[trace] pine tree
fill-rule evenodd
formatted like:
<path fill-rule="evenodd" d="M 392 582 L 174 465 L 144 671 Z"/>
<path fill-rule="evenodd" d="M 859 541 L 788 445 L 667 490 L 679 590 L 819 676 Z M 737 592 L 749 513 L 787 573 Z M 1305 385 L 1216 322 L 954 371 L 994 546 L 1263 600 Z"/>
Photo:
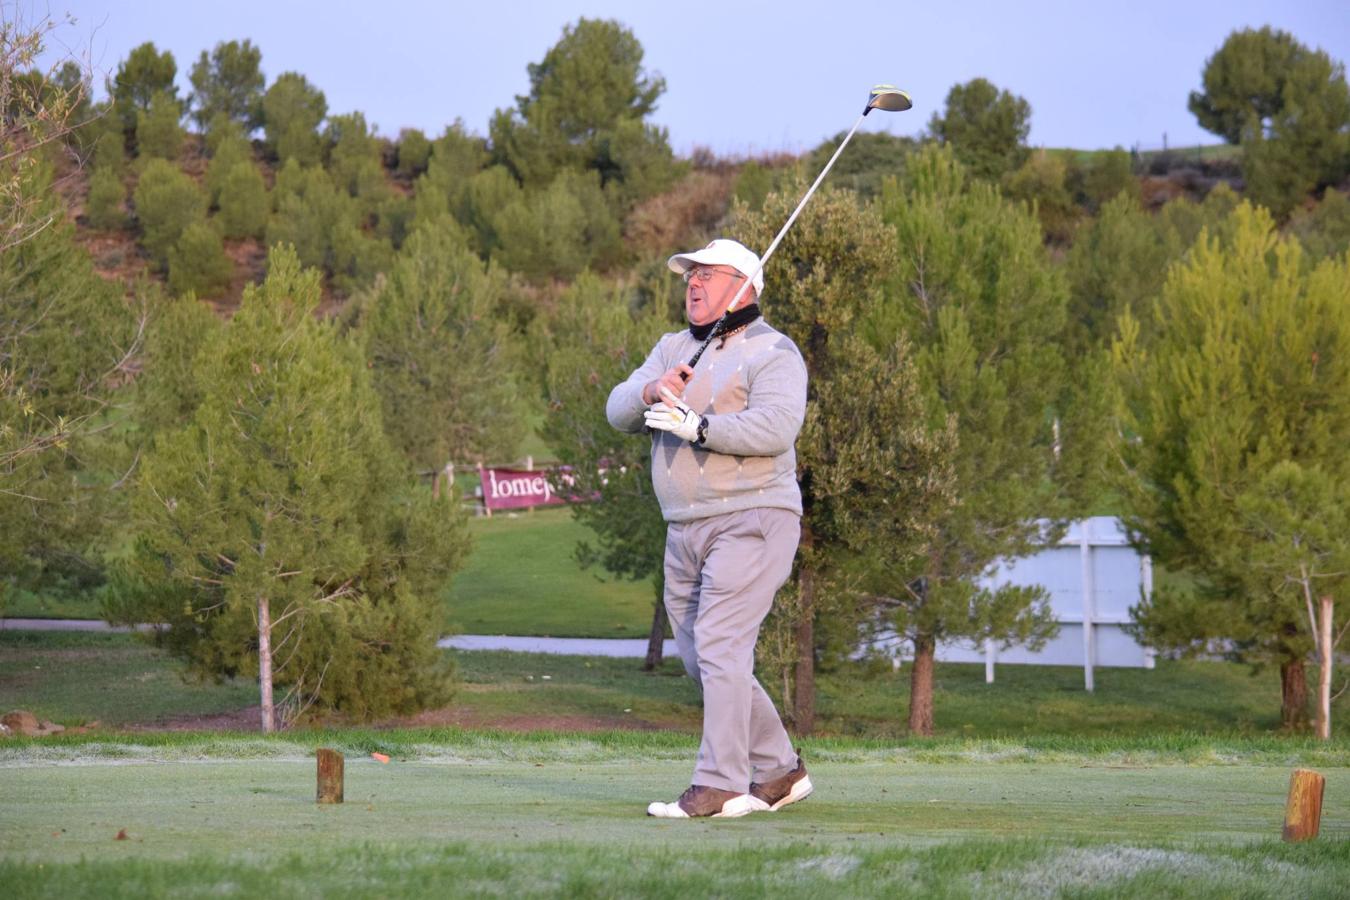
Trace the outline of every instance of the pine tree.
<path fill-rule="evenodd" d="M 156 158 L 173 161 L 178 159 L 186 133 L 180 125 L 181 109 L 180 102 L 167 92 L 159 92 L 152 98 L 148 109 L 137 112 L 137 156 L 142 159 Z"/>
<path fill-rule="evenodd" d="M 321 164 L 323 144 L 317 130 L 327 114 L 327 102 L 322 92 L 310 85 L 303 75 L 287 71 L 279 76 L 267 90 L 262 101 L 263 125 L 269 150 L 283 163 L 293 159 L 306 166 Z"/>
<path fill-rule="evenodd" d="M 898 598 L 895 625 L 914 645 L 909 726 L 912 734 L 932 734 L 932 672 L 937 642 L 960 639 L 1037 645 L 1055 631 L 1044 589 L 986 588 L 982 580 L 999 560 L 1026 555 L 1058 530 L 1041 524 L 1068 512 L 1067 489 L 1057 483 L 1053 451 L 1052 415 L 1069 406 L 1069 371 L 1060 351 L 1068 290 L 1043 249 L 1039 225 L 1026 208 L 1007 201 L 988 183 L 969 180 L 949 148 L 928 147 L 913 158 L 905 185 L 888 181 L 881 202 L 885 219 L 896 228 L 897 266 L 885 304 L 875 307 L 868 327 L 882 339 L 904 334 L 911 343 L 933 428 L 955 419 L 958 443 L 952 452 L 954 505 L 941 519 L 922 562 L 907 574 L 911 590 Z"/>
<path fill-rule="evenodd" d="M 1031 108 L 1025 99 L 1006 90 L 1001 90 L 985 78 L 976 78 L 966 83 L 954 85 L 948 93 L 942 115 L 934 114 L 928 126 L 932 135 L 952 148 L 957 158 L 973 177 L 996 182 L 1020 166 L 1027 156 L 1026 140 L 1030 129 Z"/>
<path fill-rule="evenodd" d="M 170 250 L 179 240 L 189 225 L 203 220 L 206 208 L 206 198 L 195 182 L 172 163 L 158 159 L 152 159 L 142 172 L 133 196 L 137 218 L 141 228 L 141 244 L 161 269 L 167 267 Z"/>
<path fill-rule="evenodd" d="M 515 373 L 509 322 L 500 314 L 507 280 L 499 267 L 484 264 L 452 228 L 425 226 L 411 236 L 384 280 L 361 299 L 360 326 L 375 387 L 381 398 L 389 438 L 418 469 L 436 471 L 450 462 L 481 462 L 512 458 L 524 434 L 519 381 Z"/>
<path fill-rule="evenodd" d="M 134 385 L 135 398 L 132 408 L 141 450 L 148 449 L 156 435 L 180 427 L 191 418 L 201 402 L 204 386 L 194 373 L 194 361 L 201 350 L 219 340 L 225 324 L 208 306 L 192 297 L 173 297 L 160 290 L 147 288 L 148 314 L 140 363 L 145 374 Z"/>
<path fill-rule="evenodd" d="M 1350 582 L 1350 485 L 1342 472 L 1331 474 L 1318 465 L 1305 466 L 1287 460 L 1275 464 L 1235 499 L 1237 526 L 1244 541 L 1230 545 L 1225 567 L 1247 567 L 1255 577 L 1263 577 L 1269 590 L 1287 595 L 1296 606 L 1301 599 L 1320 668 L 1315 728 L 1318 738 L 1331 739 L 1332 670 L 1337 648 L 1348 630 L 1344 622 L 1336 629 L 1335 610 L 1338 604 L 1343 608 Z"/>
<path fill-rule="evenodd" d="M 593 170 L 599 175 L 603 188 L 616 190 L 627 204 L 670 185 L 676 173 L 666 130 L 645 122 L 665 88 L 664 79 L 643 70 L 643 48 L 631 31 L 616 21 L 583 18 L 564 28 L 563 35 L 540 62 L 529 64 L 530 93 L 516 98 L 516 109 L 497 110 L 490 127 L 494 160 L 508 167 L 517 180 L 527 188 L 543 188 L 565 169 Z"/>
<path fill-rule="evenodd" d="M 176 99 L 175 81 L 177 70 L 176 61 L 168 49 L 160 53 L 152 42 L 145 42 L 131 50 L 126 60 L 121 62 L 108 88 L 114 112 L 121 122 L 124 133 L 129 136 L 135 133 L 138 122 L 138 114 L 149 110 L 155 96 L 162 93 Z"/>
<path fill-rule="evenodd" d="M 189 225 L 169 252 L 168 261 L 168 283 L 176 294 L 194 294 L 201 297 L 217 296 L 228 284 L 233 272 L 233 263 L 225 253 L 220 235 L 212 224 L 200 220 Z"/>
<path fill-rule="evenodd" d="M 649 467 L 650 437 L 622 434 L 609 425 L 604 409 L 610 390 L 639 366 L 660 334 L 678 328 L 660 312 L 630 313 L 620 291 L 585 273 L 565 293 L 551 322 L 546 370 L 548 410 L 541 433 L 568 472 L 554 482 L 554 491 L 581 499 L 570 506 L 574 519 L 594 531 L 596 543 L 584 542 L 576 550 L 583 565 L 599 565 L 612 574 L 633 581 L 649 581 L 654 591 L 654 614 L 645 667 L 650 670 L 660 664 L 665 628 L 663 564 L 667 528 L 653 490 Z"/>
<path fill-rule="evenodd" d="M 329 117 L 325 136 L 330 145 L 328 156 L 328 171 L 336 187 L 361 200 L 365 211 L 373 210 L 389 191 L 385 181 L 381 150 L 378 139 L 367 126 L 364 115 L 358 112 L 347 115 Z"/>
<path fill-rule="evenodd" d="M 111 530 L 105 515 L 111 502 L 108 488 L 122 472 L 114 438 L 96 426 L 114 405 L 129 376 L 139 345 L 139 332 L 132 307 L 122 299 L 120 287 L 98 276 L 86 251 L 78 245 L 47 174 L 34 167 L 16 184 L 34 203 L 29 207 L 24 196 L 15 199 L 41 221 L 50 218 L 50 223 L 0 254 L 0 520 L 0 605 L 7 587 L 50 584 L 72 575 L 96 575 L 99 565 L 95 551 Z"/>
<path fill-rule="evenodd" d="M 221 181 L 219 200 L 219 222 L 224 236 L 230 238 L 261 237 L 266 227 L 270 204 L 263 175 L 251 161 L 239 161 L 232 166 Z"/>
<path fill-rule="evenodd" d="M 585 268 L 613 262 L 622 250 L 619 223 L 611 211 L 595 174 L 564 171 L 543 191 L 528 193 L 498 211 L 492 218 L 496 239 L 492 256 L 507 268 L 537 281 L 553 278 L 572 279 Z"/>
<path fill-rule="evenodd" d="M 468 133 L 458 120 L 433 142 L 426 170 L 415 182 L 415 219 L 419 224 L 434 221 L 448 214 L 466 225 L 471 225 L 467 205 L 470 181 L 482 170 L 488 159 L 488 153 L 485 141 Z M 497 168 L 512 192 L 520 191 L 514 178 L 502 167 Z"/>
<path fill-rule="evenodd" d="M 1122 193 L 1104 204 L 1099 214 L 1081 230 L 1069 252 L 1065 268 L 1070 287 L 1068 345 L 1074 357 L 1108 345 L 1115 336 L 1118 320 L 1127 310 L 1141 328 L 1141 340 L 1150 341 L 1154 332 L 1152 305 L 1160 293 L 1169 267 L 1189 250 L 1202 228 L 1214 234 L 1228 227 L 1227 222 L 1237 198 L 1226 186 L 1214 189 L 1201 205 L 1187 199 L 1171 200 L 1157 215 L 1146 212 L 1135 195 Z"/>
<path fill-rule="evenodd" d="M 1315 189 L 1340 183 L 1350 170 L 1350 92 L 1343 63 L 1333 60 L 1325 51 L 1309 49 L 1287 32 L 1267 27 L 1234 31 L 1203 67 L 1203 91 L 1191 92 L 1189 106 L 1201 126 L 1243 147 L 1243 171 L 1249 198 L 1283 218 Z"/>
<path fill-rule="evenodd" d="M 1301 596 L 1291 583 L 1252 563 L 1260 554 L 1256 536 L 1243 528 L 1242 497 L 1272 493 L 1268 478 L 1284 462 L 1322 472 L 1331 485 L 1345 485 L 1350 466 L 1350 304 L 1350 260 L 1328 260 L 1310 269 L 1297 242 L 1279 238 L 1267 211 L 1240 204 L 1223 238 L 1203 234 L 1182 262 L 1172 268 L 1155 309 L 1156 337 L 1146 345 L 1132 316 L 1125 316 L 1113 353 L 1120 388 L 1121 486 L 1129 501 L 1130 523 L 1147 550 L 1168 566 L 1190 571 L 1198 579 L 1195 591 L 1160 591 L 1136 612 L 1143 637 L 1156 646 L 1205 651 L 1215 639 L 1229 640 L 1234 655 L 1255 665 L 1278 663 L 1282 677 L 1282 722 L 1291 729 L 1306 723 L 1307 687 L 1304 660 L 1312 645 Z"/>
<path fill-rule="evenodd" d="M 225 187 L 225 181 L 237 166 L 244 163 L 253 164 L 252 148 L 247 140 L 233 128 L 227 127 L 218 135 L 206 173 L 204 181 L 212 207 L 218 207 Z"/>
<path fill-rule="evenodd" d="M 249 288 L 220 340 L 202 345 L 191 366 L 202 398 L 187 424 L 160 434 L 143 460 L 133 505 L 139 538 L 134 573 L 140 585 L 119 610 L 119 618 L 149 616 L 170 626 L 156 636 L 205 675 L 258 675 L 265 731 L 315 710 L 360 720 L 414 710 L 446 699 L 447 671 L 435 643 L 442 620 L 438 595 L 468 549 L 462 514 L 414 485 L 384 436 L 378 401 L 357 346 L 313 314 L 319 299 L 319 273 L 301 269 L 292 250 L 273 252 L 266 282 Z M 274 702 L 273 685 L 287 692 Z"/>
<path fill-rule="evenodd" d="M 1289 226 L 1289 231 L 1298 238 L 1303 245 L 1311 261 L 1315 262 L 1326 258 L 1338 256 L 1350 251 L 1350 199 L 1346 193 L 1328 188 L 1319 204 L 1309 210 L 1301 210 L 1292 217 Z"/>
<path fill-rule="evenodd" d="M 1002 182 L 1006 196 L 1026 203 L 1040 219 L 1046 240 L 1058 244 L 1067 244 L 1073 235 L 1077 221 L 1081 213 L 1068 186 L 1069 166 L 1066 154 L 1039 149 L 1030 153 L 1021 167 L 1004 175 Z"/>
<path fill-rule="evenodd" d="M 862 311 L 879 302 L 893 251 L 891 233 L 874 208 L 861 208 L 851 191 L 826 190 L 817 194 L 785 237 L 766 272 L 762 303 L 767 321 L 792 339 L 804 357 L 809 375 L 807 414 L 810 418 L 822 386 L 834 377 L 840 354 L 839 339 L 856 327 Z M 814 488 L 814 470 L 821 461 L 810 454 L 811 446 L 798 442 L 798 478 L 802 485 L 804 511 L 793 604 L 779 604 L 766 627 L 765 641 L 774 640 L 774 630 L 791 630 L 795 655 L 791 660 L 792 703 L 788 712 L 797 733 L 810 733 L 815 719 L 816 622 L 836 614 L 842 595 L 823 589 L 831 559 L 825 520 L 821 520 Z M 804 187 L 799 183 L 789 183 L 782 192 L 771 193 L 756 213 L 737 207 L 734 232 L 746 246 L 765 248 L 795 205 Z"/>
<path fill-rule="evenodd" d="M 820 379 L 799 440 L 799 454 L 812 461 L 811 482 L 813 533 L 831 546 L 835 591 L 856 599 L 848 614 L 834 617 L 843 637 L 842 654 L 854 654 L 860 637 L 878 629 L 894 628 L 908 638 L 915 630 L 908 614 L 916 607 L 914 573 L 922 570 L 939 534 L 939 524 L 954 504 L 954 460 L 957 441 L 955 416 L 941 422 L 929 413 L 912 349 L 901 339 L 878 350 L 859 335 L 842 335 L 830 378 Z M 784 698 L 790 696 L 791 684 L 783 680 Z"/>
<path fill-rule="evenodd" d="M 392 261 L 392 247 L 389 242 L 369 235 L 362 228 L 362 217 L 357 200 L 335 186 L 326 172 L 319 167 L 303 168 L 291 159 L 278 174 L 273 192 L 275 212 L 266 228 L 267 244 L 288 243 L 294 245 L 303 265 L 321 268 L 331 277 L 333 286 L 345 294 L 369 285 L 377 272 L 386 270 Z"/>
<path fill-rule="evenodd" d="M 90 226 L 103 230 L 114 230 L 122 228 L 126 224 L 127 216 L 124 206 L 126 195 L 126 188 L 116 170 L 111 167 L 99 167 L 94 170 L 90 180 L 89 195 L 86 210 Z"/>
<path fill-rule="evenodd" d="M 424 173 L 427 169 L 432 150 L 432 143 L 420 129 L 405 128 L 400 132 L 397 148 L 397 172 L 406 178 L 412 179 Z"/>
<path fill-rule="evenodd" d="M 204 129 L 218 116 L 223 116 L 242 125 L 247 133 L 260 125 L 262 96 L 265 80 L 260 68 L 261 51 L 247 39 L 243 41 L 218 42 L 209 55 L 203 50 L 189 73 L 193 89 L 190 100 L 198 127 Z"/>

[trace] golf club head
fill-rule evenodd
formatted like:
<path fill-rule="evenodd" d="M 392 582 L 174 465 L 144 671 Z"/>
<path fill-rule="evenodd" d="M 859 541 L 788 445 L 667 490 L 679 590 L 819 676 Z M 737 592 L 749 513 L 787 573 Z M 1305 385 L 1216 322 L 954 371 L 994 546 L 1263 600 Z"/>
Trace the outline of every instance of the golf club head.
<path fill-rule="evenodd" d="M 912 107 L 912 102 L 908 93 L 889 84 L 878 84 L 871 89 L 868 103 L 864 111 L 864 115 L 875 109 L 880 109 L 884 111 L 906 111 Z"/>

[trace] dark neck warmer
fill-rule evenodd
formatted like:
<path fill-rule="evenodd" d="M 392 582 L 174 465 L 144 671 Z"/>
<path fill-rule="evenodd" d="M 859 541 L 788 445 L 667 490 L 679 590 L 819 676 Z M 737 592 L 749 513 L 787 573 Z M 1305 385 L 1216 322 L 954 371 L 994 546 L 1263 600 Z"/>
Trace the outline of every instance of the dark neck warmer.
<path fill-rule="evenodd" d="M 760 315 L 760 309 L 757 303 L 733 311 L 720 320 L 702 325 L 690 325 L 689 330 L 694 339 L 701 341 L 706 340 L 713 333 L 713 329 L 717 328 L 717 335 L 725 334 L 751 322 Z"/>

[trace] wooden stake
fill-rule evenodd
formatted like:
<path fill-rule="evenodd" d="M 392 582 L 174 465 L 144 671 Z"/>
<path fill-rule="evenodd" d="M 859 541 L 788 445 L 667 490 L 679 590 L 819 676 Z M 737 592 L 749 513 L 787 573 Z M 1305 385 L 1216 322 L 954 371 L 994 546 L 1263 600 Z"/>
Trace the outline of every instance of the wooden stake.
<path fill-rule="evenodd" d="M 1317 838 L 1319 831 L 1325 780 L 1321 774 L 1307 769 L 1295 769 L 1291 776 L 1283 833 L 1283 841 L 1294 842 Z"/>
<path fill-rule="evenodd" d="M 344 757 L 339 752 L 321 747 L 317 752 L 317 787 L 316 802 L 320 804 L 338 804 L 343 803 Z"/>

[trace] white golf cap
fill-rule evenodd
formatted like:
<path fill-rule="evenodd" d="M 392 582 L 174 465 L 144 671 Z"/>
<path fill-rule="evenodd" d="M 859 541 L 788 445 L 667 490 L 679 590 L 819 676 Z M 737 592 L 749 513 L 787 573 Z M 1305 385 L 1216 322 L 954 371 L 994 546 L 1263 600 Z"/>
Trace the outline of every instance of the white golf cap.
<path fill-rule="evenodd" d="M 764 281 L 760 266 L 760 257 L 737 241 L 728 239 L 716 239 L 700 250 L 676 254 L 670 257 L 667 264 L 672 271 L 683 274 L 696 265 L 725 265 L 733 267 L 747 277 L 754 275 L 752 284 L 757 295 L 762 294 Z"/>

